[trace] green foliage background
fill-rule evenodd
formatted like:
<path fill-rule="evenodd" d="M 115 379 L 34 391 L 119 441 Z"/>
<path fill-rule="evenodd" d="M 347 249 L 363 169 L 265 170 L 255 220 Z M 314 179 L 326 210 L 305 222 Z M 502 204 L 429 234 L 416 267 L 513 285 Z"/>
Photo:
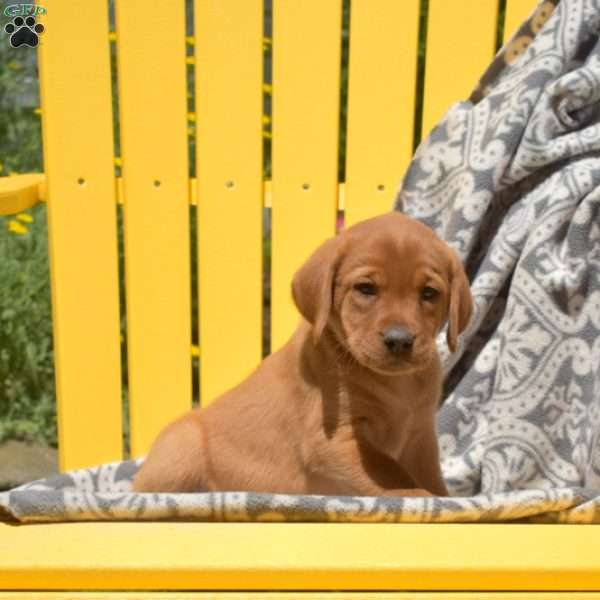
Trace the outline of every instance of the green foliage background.
<path fill-rule="evenodd" d="M 9 437 L 42 440 L 51 444 L 56 444 L 55 398 L 52 353 L 51 313 L 48 275 L 45 206 L 39 205 L 24 215 L 0 218 L 0 440 Z M 0 41 L 0 176 L 42 170 L 41 140 L 37 75 L 36 52 L 28 48 L 13 49 L 4 38 Z"/>

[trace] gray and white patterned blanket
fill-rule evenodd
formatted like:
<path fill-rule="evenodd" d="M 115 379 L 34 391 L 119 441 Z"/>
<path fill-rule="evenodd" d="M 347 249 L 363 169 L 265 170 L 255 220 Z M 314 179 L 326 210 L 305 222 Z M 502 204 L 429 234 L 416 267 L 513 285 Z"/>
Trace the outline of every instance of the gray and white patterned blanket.
<path fill-rule="evenodd" d="M 429 224 L 461 254 L 471 280 L 477 310 L 456 354 L 449 356 L 442 335 L 439 344 L 447 366 L 446 397 L 438 418 L 444 473 L 453 496 L 448 498 L 375 498 L 238 493 L 160 494 L 131 494 L 130 487 L 138 462 L 128 461 L 60 475 L 0 495 L 0 517 L 22 521 L 178 519 L 240 521 L 476 522 L 488 521 L 600 523 L 600 224 L 600 0 L 544 1 L 493 62 L 469 101 L 455 105 L 419 148 L 398 195 L 397 207 Z"/>

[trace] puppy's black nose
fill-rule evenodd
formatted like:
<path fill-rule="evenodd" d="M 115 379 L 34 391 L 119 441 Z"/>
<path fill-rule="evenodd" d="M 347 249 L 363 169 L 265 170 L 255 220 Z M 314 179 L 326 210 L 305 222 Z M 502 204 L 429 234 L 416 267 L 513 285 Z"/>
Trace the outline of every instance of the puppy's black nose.
<path fill-rule="evenodd" d="M 414 341 L 414 337 L 405 327 L 392 327 L 383 332 L 383 341 L 385 345 L 391 353 L 396 354 L 402 351 L 407 351 L 411 349 Z"/>

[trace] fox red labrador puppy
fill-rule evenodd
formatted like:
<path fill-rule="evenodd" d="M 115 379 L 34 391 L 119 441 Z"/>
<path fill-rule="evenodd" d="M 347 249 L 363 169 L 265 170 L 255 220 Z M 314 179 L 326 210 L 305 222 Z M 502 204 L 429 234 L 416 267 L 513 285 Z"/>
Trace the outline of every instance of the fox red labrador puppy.
<path fill-rule="evenodd" d="M 454 351 L 459 333 L 467 326 L 473 308 L 469 284 L 457 255 L 424 225 L 396 212 L 361 222 L 322 244 L 297 272 L 292 285 L 293 298 L 304 319 L 286 345 L 263 361 L 252 375 L 206 408 L 190 411 L 161 431 L 133 482 L 136 492 L 248 491 L 299 494 L 386 495 L 447 495 L 440 469 L 434 419 L 440 400 L 442 376 L 434 339 L 446 322 L 449 348 Z"/>

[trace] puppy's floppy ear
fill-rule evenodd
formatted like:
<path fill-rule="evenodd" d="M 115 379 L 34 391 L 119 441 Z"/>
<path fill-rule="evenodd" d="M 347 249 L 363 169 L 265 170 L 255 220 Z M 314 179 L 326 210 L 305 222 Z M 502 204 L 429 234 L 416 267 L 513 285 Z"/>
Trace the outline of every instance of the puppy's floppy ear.
<path fill-rule="evenodd" d="M 319 338 L 325 327 L 331 311 L 333 300 L 333 289 L 335 273 L 341 258 L 341 244 L 339 236 L 325 241 L 308 259 L 295 274 L 292 284 L 292 293 L 295 304 L 303 317 L 313 325 L 315 338 Z"/>
<path fill-rule="evenodd" d="M 453 352 L 456 350 L 457 340 L 459 334 L 466 329 L 473 311 L 473 302 L 468 279 L 465 273 L 458 255 L 452 250 L 453 257 L 452 260 L 450 288 L 450 297 L 448 315 L 448 319 L 447 340 L 449 349 Z"/>

